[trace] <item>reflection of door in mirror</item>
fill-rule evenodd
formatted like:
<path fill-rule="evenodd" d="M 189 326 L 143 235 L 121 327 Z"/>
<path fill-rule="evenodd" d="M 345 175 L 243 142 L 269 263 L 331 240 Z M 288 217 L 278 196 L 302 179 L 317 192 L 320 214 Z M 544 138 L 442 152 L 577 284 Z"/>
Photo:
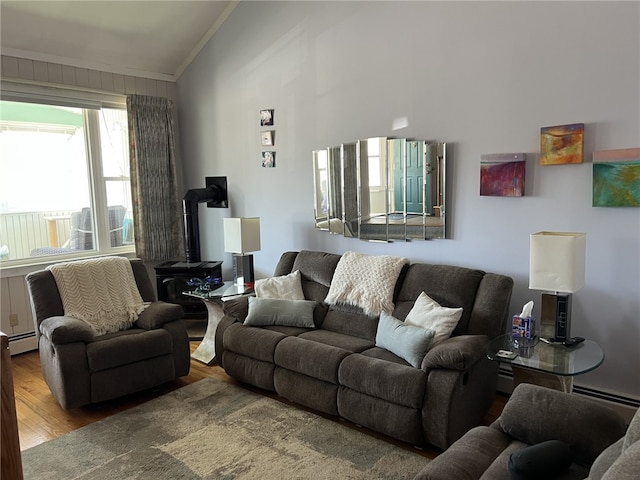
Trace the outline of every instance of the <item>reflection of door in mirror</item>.
<path fill-rule="evenodd" d="M 388 151 L 388 184 L 389 188 L 387 197 L 389 202 L 387 213 L 388 233 L 388 240 L 406 240 L 407 189 L 405 188 L 406 182 L 406 147 L 407 143 L 406 139 L 390 139 L 387 141 Z"/>
<path fill-rule="evenodd" d="M 324 230 L 328 230 L 328 206 L 329 202 L 328 193 L 328 189 L 327 150 L 318 150 L 313 152 L 314 178 L 314 183 L 315 205 L 314 209 L 315 217 L 315 225 L 317 229 Z"/>
<path fill-rule="evenodd" d="M 407 214 L 423 214 L 423 208 L 427 208 L 425 213 L 429 214 L 430 204 L 424 205 L 423 196 L 424 166 L 424 142 L 420 141 L 407 141 L 406 168 L 406 208 Z"/>

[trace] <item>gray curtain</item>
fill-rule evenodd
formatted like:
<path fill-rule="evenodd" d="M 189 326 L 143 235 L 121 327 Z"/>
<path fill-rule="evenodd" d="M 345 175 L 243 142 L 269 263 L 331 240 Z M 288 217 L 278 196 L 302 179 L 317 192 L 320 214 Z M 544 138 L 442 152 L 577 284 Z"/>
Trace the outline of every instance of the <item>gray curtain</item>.
<path fill-rule="evenodd" d="M 177 190 L 173 121 L 173 103 L 165 98 L 136 95 L 129 95 L 127 99 L 130 151 L 130 166 L 136 255 L 149 263 L 184 257 L 184 247 L 182 237 L 182 222 Z"/>

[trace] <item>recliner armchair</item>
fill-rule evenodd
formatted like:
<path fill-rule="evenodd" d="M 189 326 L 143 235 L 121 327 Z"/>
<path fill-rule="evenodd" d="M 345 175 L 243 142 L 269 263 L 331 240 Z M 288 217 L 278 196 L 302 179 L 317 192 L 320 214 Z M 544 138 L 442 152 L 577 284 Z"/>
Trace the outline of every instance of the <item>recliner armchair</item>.
<path fill-rule="evenodd" d="M 190 348 L 186 327 L 182 321 L 183 311 L 182 306 L 158 301 L 145 266 L 140 260 L 131 260 L 131 265 L 140 295 L 145 302 L 153 302 L 140 314 L 132 328 L 99 336 L 86 322 L 65 315 L 62 300 L 53 274 L 47 269 L 31 273 L 26 277 L 37 335 L 43 376 L 53 395 L 63 408 L 68 409 L 109 400 L 125 395 L 154 387 L 189 373 L 190 365 Z"/>
<path fill-rule="evenodd" d="M 519 478 L 570 480 L 636 480 L 640 471 L 640 410 L 637 411 L 628 429 L 623 418 L 615 411 L 588 399 L 539 386 L 523 383 L 515 388 L 501 415 L 492 425 L 473 428 L 422 469 L 414 480 L 508 480 Z M 557 441 L 568 447 L 569 453 L 558 447 Z M 515 454 L 520 458 L 510 462 L 511 454 Z M 509 473 L 515 468 L 515 475 Z"/>

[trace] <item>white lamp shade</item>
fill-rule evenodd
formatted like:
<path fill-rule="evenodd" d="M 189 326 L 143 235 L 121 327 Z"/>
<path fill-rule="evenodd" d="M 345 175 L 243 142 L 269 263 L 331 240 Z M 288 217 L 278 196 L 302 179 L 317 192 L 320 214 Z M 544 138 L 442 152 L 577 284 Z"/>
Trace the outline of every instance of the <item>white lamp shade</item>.
<path fill-rule="evenodd" d="M 223 218 L 224 236 L 224 248 L 225 252 L 242 254 L 248 252 L 259 251 L 261 247 L 260 240 L 260 217 L 254 217 L 248 218 L 244 217 L 238 218 Z"/>
<path fill-rule="evenodd" d="M 569 293 L 574 293 L 585 285 L 586 234 L 574 232 L 548 232 L 544 231 L 530 235 L 530 250 L 529 285 L 530 289 Z"/>

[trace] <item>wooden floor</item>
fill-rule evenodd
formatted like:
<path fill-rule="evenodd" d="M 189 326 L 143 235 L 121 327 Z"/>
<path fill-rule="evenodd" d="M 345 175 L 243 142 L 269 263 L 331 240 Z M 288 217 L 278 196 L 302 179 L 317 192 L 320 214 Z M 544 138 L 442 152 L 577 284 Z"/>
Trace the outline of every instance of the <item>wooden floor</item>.
<path fill-rule="evenodd" d="M 237 383 L 216 365 L 208 367 L 199 362 L 192 360 L 190 374 L 158 388 L 101 404 L 68 410 L 62 409 L 54 399 L 42 377 L 38 352 L 34 351 L 13 356 L 12 361 L 17 415 L 21 450 L 24 450 L 145 402 L 176 389 L 208 377 L 213 377 L 222 381 Z M 499 416 L 506 401 L 506 396 L 499 394 L 485 420 L 486 425 Z M 412 447 L 366 429 L 368 433 L 405 448 Z M 436 449 L 424 449 L 419 452 L 432 459 L 440 452 Z M 362 428 L 345 421 L 340 422 L 351 428 Z M 191 342 L 192 352 L 197 347 L 199 342 Z M 287 401 L 274 395 L 269 395 L 282 401 Z"/>

